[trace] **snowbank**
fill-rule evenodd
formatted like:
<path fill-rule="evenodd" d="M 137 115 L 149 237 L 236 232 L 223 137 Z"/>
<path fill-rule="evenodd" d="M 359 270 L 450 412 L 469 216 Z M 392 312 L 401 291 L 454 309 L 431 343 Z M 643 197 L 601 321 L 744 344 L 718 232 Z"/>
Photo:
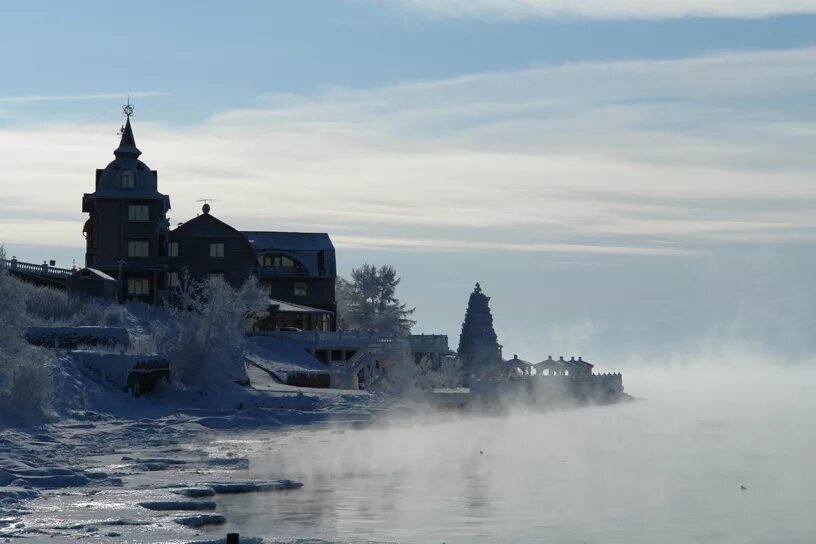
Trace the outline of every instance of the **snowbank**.
<path fill-rule="evenodd" d="M 146 393 L 153 389 L 157 383 L 163 380 L 169 380 L 169 364 L 167 360 L 159 356 L 151 355 L 130 355 L 108 354 L 85 351 L 74 351 L 73 356 L 104 379 L 124 391 L 132 390 L 135 394 Z"/>
<path fill-rule="evenodd" d="M 292 342 L 258 335 L 251 337 L 245 349 L 245 357 L 248 363 L 256 366 L 273 375 L 283 383 L 312 387 L 321 387 L 328 388 L 330 382 L 328 368 L 325 364 L 321 363 L 301 347 Z"/>

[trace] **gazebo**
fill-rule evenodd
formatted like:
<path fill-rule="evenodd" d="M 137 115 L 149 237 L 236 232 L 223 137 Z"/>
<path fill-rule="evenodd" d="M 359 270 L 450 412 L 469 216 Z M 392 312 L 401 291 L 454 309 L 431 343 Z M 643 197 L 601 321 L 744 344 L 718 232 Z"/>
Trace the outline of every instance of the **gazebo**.
<path fill-rule="evenodd" d="M 569 375 L 581 377 L 591 376 L 592 374 L 593 365 L 589 362 L 585 361 L 579 356 L 576 361 L 575 357 L 573 357 L 568 361 L 563 361 L 569 368 Z"/>
<path fill-rule="evenodd" d="M 535 367 L 537 376 L 549 375 L 550 376 L 566 376 L 570 368 L 561 356 L 558 362 L 551 357 L 553 356 L 547 356 L 549 357 L 545 360 L 533 365 Z"/>
<path fill-rule="evenodd" d="M 501 376 L 506 378 L 519 377 L 528 377 L 532 375 L 533 364 L 519 358 L 515 353 L 513 358 L 509 360 L 503 361 Z"/>

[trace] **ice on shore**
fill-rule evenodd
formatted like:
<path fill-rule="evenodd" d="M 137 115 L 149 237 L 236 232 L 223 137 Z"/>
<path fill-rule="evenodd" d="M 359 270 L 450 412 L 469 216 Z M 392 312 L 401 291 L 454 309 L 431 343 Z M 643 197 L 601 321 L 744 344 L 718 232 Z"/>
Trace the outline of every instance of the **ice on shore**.
<path fill-rule="evenodd" d="M 207 525 L 221 525 L 226 522 L 226 518 L 220 514 L 201 514 L 192 516 L 177 518 L 175 522 L 193 528 L 201 527 Z"/>
<path fill-rule="evenodd" d="M 138 505 L 149 510 L 160 511 L 189 511 L 212 510 L 216 509 L 216 503 L 211 501 L 146 501 L 138 503 Z"/>
<path fill-rule="evenodd" d="M 186 488 L 175 490 L 174 489 L 173 493 L 190 498 L 200 498 L 211 497 L 215 495 L 215 490 L 209 487 L 199 487 L 197 488 Z"/>
<path fill-rule="evenodd" d="M 257 492 L 268 491 L 300 489 L 304 484 L 293 480 L 283 479 L 268 482 L 218 483 L 212 483 L 208 485 L 218 494 L 231 494 Z"/>

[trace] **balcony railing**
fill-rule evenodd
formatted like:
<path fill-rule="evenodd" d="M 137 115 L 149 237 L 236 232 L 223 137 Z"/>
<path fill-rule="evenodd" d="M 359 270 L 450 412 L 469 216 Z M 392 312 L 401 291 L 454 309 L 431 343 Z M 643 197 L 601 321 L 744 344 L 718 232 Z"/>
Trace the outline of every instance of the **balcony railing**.
<path fill-rule="evenodd" d="M 51 266 L 46 263 L 40 264 L 36 264 L 17 261 L 16 259 L 6 259 L 5 262 L 8 270 L 12 272 L 59 278 L 64 278 L 70 275 L 76 271 L 75 269 L 64 269 Z"/>

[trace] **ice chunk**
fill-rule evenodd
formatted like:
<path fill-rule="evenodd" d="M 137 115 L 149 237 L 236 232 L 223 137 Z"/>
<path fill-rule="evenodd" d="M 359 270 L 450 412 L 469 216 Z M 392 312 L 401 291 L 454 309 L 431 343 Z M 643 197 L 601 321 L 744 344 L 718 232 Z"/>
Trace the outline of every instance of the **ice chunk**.
<path fill-rule="evenodd" d="M 293 480 L 284 479 L 267 482 L 260 482 L 256 483 L 252 482 L 236 483 L 212 483 L 208 486 L 219 494 L 245 493 L 254 492 L 297 489 L 302 487 L 303 484 Z"/>
<path fill-rule="evenodd" d="M 215 495 L 215 491 L 209 487 L 201 487 L 199 488 L 186 488 L 175 490 L 174 489 L 173 493 L 183 496 L 191 498 L 195 498 L 210 497 Z"/>
<path fill-rule="evenodd" d="M 190 527 L 201 527 L 205 525 L 221 525 L 226 522 L 226 518 L 220 514 L 201 514 L 187 517 L 179 518 L 175 520 L 178 523 Z"/>
<path fill-rule="evenodd" d="M 171 511 L 175 510 L 184 511 L 213 510 L 216 508 L 216 503 L 209 501 L 146 501 L 138 503 L 138 505 L 149 510 L 166 511 Z"/>

